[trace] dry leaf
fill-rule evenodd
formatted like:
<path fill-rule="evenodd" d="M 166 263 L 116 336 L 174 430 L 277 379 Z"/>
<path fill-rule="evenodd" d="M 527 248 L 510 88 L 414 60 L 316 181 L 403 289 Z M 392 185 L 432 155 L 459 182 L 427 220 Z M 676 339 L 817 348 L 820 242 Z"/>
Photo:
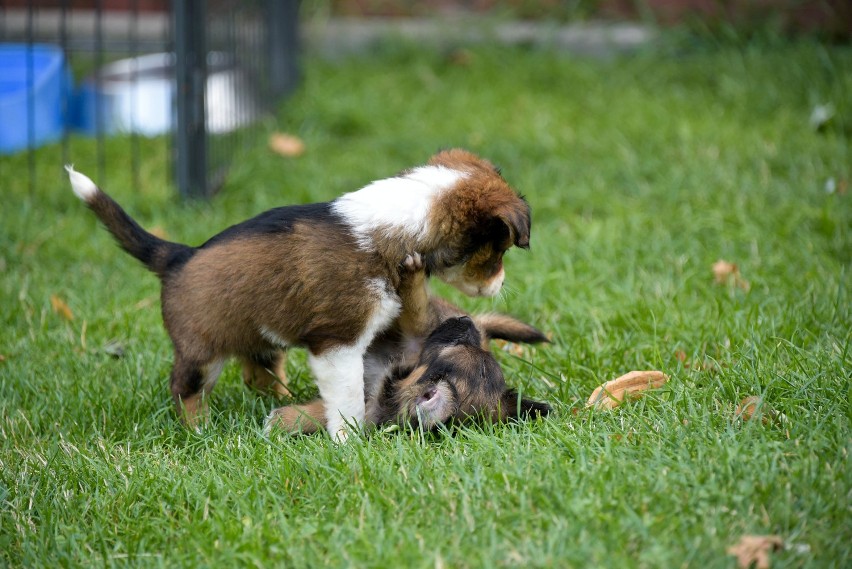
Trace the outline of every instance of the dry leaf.
<path fill-rule="evenodd" d="M 587 402 L 586 406 L 602 409 L 611 409 L 617 407 L 630 395 L 634 395 L 649 389 L 659 388 L 668 381 L 668 376 L 658 371 L 632 371 L 622 376 L 605 383 L 594 390 Z"/>
<path fill-rule="evenodd" d="M 0 362 L 2 362 L 6 361 L 6 356 L 2 354 L 0 354 Z"/>
<path fill-rule="evenodd" d="M 62 317 L 67 320 L 70 321 L 74 319 L 73 313 L 67 304 L 61 298 L 56 295 L 51 295 L 50 300 L 53 310 Z"/>
<path fill-rule="evenodd" d="M 761 398 L 757 396 L 748 396 L 743 399 L 735 409 L 735 417 L 745 420 L 751 420 L 758 409 L 762 402 Z"/>
<path fill-rule="evenodd" d="M 161 239 L 168 240 L 168 235 L 166 231 L 162 226 L 156 226 L 150 229 L 149 228 L 149 233 Z"/>
<path fill-rule="evenodd" d="M 302 155 L 305 150 L 305 143 L 299 138 L 292 135 L 281 133 L 275 133 L 270 136 L 269 142 L 269 146 L 272 151 L 284 157 L 297 157 Z"/>
<path fill-rule="evenodd" d="M 734 420 L 740 419 L 747 421 L 759 418 L 763 425 L 769 425 L 776 421 L 782 424 L 787 424 L 787 419 L 786 415 L 773 409 L 761 398 L 757 396 L 747 396 L 735 407 Z"/>
<path fill-rule="evenodd" d="M 750 283 L 743 278 L 736 264 L 720 259 L 713 264 L 712 269 L 714 276 L 714 280 L 716 284 L 723 284 L 730 283 L 746 291 L 750 290 Z"/>
<path fill-rule="evenodd" d="M 718 284 L 724 284 L 733 275 L 739 274 L 739 270 L 736 264 L 720 259 L 713 264 L 712 269 L 714 274 L 715 282 Z"/>
<path fill-rule="evenodd" d="M 683 350 L 679 350 L 675 352 L 675 356 L 678 361 L 682 363 L 685 363 L 687 359 L 687 355 Z M 685 367 L 688 367 L 688 364 L 686 364 Z"/>
<path fill-rule="evenodd" d="M 756 564 L 757 569 L 769 569 L 770 565 L 769 556 L 769 552 L 783 549 L 783 541 L 780 536 L 774 535 L 762 536 L 744 535 L 736 545 L 732 546 L 727 549 L 727 554 L 737 557 L 738 568 L 747 569 L 753 565 L 751 564 Z"/>

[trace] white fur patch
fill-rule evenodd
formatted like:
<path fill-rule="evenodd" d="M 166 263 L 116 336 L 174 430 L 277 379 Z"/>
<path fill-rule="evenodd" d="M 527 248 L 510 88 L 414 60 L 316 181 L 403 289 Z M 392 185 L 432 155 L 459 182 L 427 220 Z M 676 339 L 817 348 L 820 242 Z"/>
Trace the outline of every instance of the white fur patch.
<path fill-rule="evenodd" d="M 287 347 L 287 342 L 275 332 L 265 326 L 260 326 L 259 332 L 263 338 L 275 346 L 283 348 Z"/>
<path fill-rule="evenodd" d="M 74 170 L 73 165 L 66 165 L 65 168 L 68 173 L 72 188 L 76 196 L 80 199 L 87 202 L 93 198 L 99 191 L 96 185 L 90 178 L 83 174 Z"/>
<path fill-rule="evenodd" d="M 202 381 L 202 389 L 205 394 L 209 393 L 212 390 L 222 371 L 227 360 L 223 358 L 213 361 L 204 368 L 204 377 Z"/>
<path fill-rule="evenodd" d="M 388 285 L 383 281 L 376 279 L 369 284 L 378 297 L 375 308 L 362 334 L 354 344 L 337 348 L 316 356 L 309 354 L 308 362 L 315 376 L 320 393 L 326 408 L 326 429 L 337 442 L 344 442 L 348 436 L 347 424 L 355 426 L 363 424 L 365 416 L 364 387 L 364 354 L 377 333 L 387 328 L 398 315 L 401 307 L 399 298 L 388 290 Z"/>
<path fill-rule="evenodd" d="M 501 289 L 505 276 L 505 271 L 502 267 L 499 272 L 489 280 L 485 282 L 466 280 L 464 274 L 465 267 L 461 265 L 444 268 L 434 274 L 446 283 L 456 288 L 468 296 L 477 297 L 479 296 L 490 297 L 497 295 Z"/>
<path fill-rule="evenodd" d="M 505 277 L 505 271 L 502 267 L 498 274 L 480 288 L 481 296 L 492 297 L 498 294 L 502 287 Z"/>
<path fill-rule="evenodd" d="M 398 295 L 394 292 L 389 283 L 381 279 L 372 279 L 369 284 L 371 289 L 377 297 L 378 301 L 375 309 L 368 322 L 364 332 L 356 343 L 362 347 L 365 352 L 376 335 L 389 327 L 399 314 L 401 310 L 401 302 Z"/>
<path fill-rule="evenodd" d="M 376 181 L 357 191 L 343 195 L 332 203 L 332 209 L 345 220 L 359 237 L 362 246 L 369 246 L 371 234 L 376 230 L 387 229 L 401 229 L 418 239 L 428 232 L 428 215 L 434 198 L 443 191 L 451 188 L 468 174 L 441 166 L 421 166 L 400 177 L 390 178 Z"/>
<path fill-rule="evenodd" d="M 328 351 L 318 356 L 309 353 L 308 362 L 316 379 L 318 388 L 326 408 L 326 428 L 335 441 L 344 442 L 348 436 L 347 424 L 358 425 L 363 423 L 365 416 L 365 409 L 363 379 L 363 353 L 358 346 L 347 346 Z"/>

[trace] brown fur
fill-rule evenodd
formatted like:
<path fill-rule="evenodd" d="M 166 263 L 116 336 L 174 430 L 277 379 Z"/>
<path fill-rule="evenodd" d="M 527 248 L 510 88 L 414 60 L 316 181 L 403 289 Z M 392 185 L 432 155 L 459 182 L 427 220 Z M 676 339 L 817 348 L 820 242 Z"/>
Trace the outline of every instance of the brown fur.
<path fill-rule="evenodd" d="M 283 368 L 278 354 L 282 345 L 305 346 L 314 357 L 336 357 L 341 346 L 354 350 L 373 332 L 367 325 L 376 317 L 377 334 L 389 325 L 393 306 L 400 306 L 403 326 L 411 309 L 399 296 L 399 265 L 409 250 L 421 251 L 426 269 L 471 294 L 493 294 L 494 284 L 502 282 L 502 254 L 513 244 L 524 248 L 529 242 L 529 209 L 489 163 L 466 151 L 452 150 L 436 154 L 431 163 L 461 170 L 467 175 L 438 198 L 430 211 L 431 233 L 416 239 L 402 230 L 376 231 L 369 249 L 357 245 L 357 240 L 325 204 L 274 209 L 222 232 L 197 249 L 161 240 L 141 229 L 111 198 L 101 191 L 83 198 L 124 248 L 162 278 L 162 318 L 176 350 L 170 383 L 173 399 L 186 423 L 195 426 L 206 413 L 205 394 L 211 392 L 225 358 L 238 355 L 245 363 L 245 382 L 260 389 L 285 394 Z M 320 389 L 334 381 L 325 366 L 322 379 L 315 369 Z M 331 407 L 325 420 L 341 422 L 337 407 Z"/>

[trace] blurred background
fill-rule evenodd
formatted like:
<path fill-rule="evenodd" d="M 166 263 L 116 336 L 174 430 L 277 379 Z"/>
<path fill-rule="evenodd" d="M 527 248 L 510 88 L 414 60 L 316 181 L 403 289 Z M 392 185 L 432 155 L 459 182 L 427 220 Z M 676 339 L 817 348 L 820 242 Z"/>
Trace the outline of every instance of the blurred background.
<path fill-rule="evenodd" d="M 739 41 L 756 37 L 789 38 L 809 36 L 830 42 L 848 42 L 852 31 L 852 10 L 847 0 L 482 0 L 335 0 L 300 3 L 296 0 L 204 1 L 130 0 L 4 0 L 0 8 L 0 156 L 27 153 L 29 184 L 37 184 L 35 149 L 58 142 L 57 164 L 72 160 L 75 142 L 87 137 L 96 140 L 97 180 L 103 184 L 108 154 L 128 156 L 134 187 L 140 184 L 140 164 L 148 152 L 163 152 L 169 164 L 164 177 L 182 196 L 211 197 L 226 181 L 229 168 L 248 140 L 258 137 L 251 127 L 271 116 L 298 84 L 300 63 L 305 55 L 332 58 L 367 52 L 391 37 L 444 50 L 485 42 L 553 48 L 576 54 L 603 57 L 644 48 L 662 31 L 680 31 L 698 37 Z M 301 141 L 286 136 L 273 141 L 282 153 L 299 152 Z M 159 144 L 140 144 L 140 138 L 159 140 Z"/>

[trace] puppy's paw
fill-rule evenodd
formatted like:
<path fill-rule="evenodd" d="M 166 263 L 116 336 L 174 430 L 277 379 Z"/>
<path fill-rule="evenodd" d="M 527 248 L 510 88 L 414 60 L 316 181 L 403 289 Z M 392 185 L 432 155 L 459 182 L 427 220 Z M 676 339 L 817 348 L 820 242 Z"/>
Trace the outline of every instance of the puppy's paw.
<path fill-rule="evenodd" d="M 412 273 L 418 271 L 423 270 L 424 266 L 423 258 L 419 253 L 415 252 L 408 255 L 404 258 L 400 266 L 405 270 Z"/>

